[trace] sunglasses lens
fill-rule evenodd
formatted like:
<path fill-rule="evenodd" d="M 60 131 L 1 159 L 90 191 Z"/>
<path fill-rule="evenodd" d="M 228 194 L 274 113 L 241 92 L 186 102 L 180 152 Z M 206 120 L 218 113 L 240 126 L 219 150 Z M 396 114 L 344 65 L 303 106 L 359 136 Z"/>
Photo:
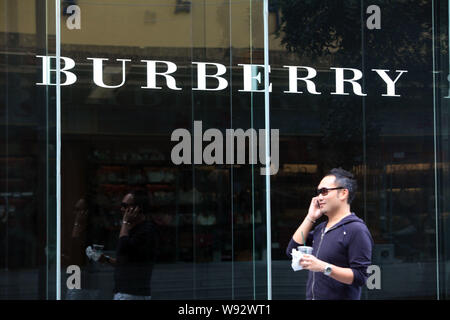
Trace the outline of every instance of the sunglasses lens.
<path fill-rule="evenodd" d="M 320 194 L 324 195 L 324 196 L 328 194 L 328 190 L 326 188 L 322 188 L 317 191 L 317 195 L 321 195 Z"/>

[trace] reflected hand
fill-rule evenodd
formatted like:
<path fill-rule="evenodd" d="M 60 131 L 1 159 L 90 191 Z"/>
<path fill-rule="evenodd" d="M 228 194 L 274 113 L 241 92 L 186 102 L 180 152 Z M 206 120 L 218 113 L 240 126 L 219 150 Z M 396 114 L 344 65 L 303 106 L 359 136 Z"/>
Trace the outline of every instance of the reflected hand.
<path fill-rule="evenodd" d="M 79 237 L 82 232 L 84 232 L 84 231 L 86 227 L 87 218 L 88 214 L 88 210 L 80 210 L 82 211 L 78 211 L 75 217 L 75 220 L 74 225 L 72 231 L 72 237 L 76 238 Z"/>
<path fill-rule="evenodd" d="M 143 214 L 139 207 L 130 207 L 128 208 L 127 208 L 123 217 L 123 221 L 125 225 L 129 226 L 131 228 L 141 222 L 145 219 Z"/>
<path fill-rule="evenodd" d="M 107 263 L 108 261 L 107 257 L 103 254 L 101 254 L 98 260 L 98 262 L 103 263 Z"/>
<path fill-rule="evenodd" d="M 102 263 L 106 263 L 115 264 L 116 260 L 115 258 L 112 258 L 102 253 L 99 258 L 98 262 Z"/>
<path fill-rule="evenodd" d="M 88 214 L 88 210 L 81 210 L 77 212 L 75 219 L 75 226 L 79 225 L 80 226 L 84 226 L 86 223 Z"/>

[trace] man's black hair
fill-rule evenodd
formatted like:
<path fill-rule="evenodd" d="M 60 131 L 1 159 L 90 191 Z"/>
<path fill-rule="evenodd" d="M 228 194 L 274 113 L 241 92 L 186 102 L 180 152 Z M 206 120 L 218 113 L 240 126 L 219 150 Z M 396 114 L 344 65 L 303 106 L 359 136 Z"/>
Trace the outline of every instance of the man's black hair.
<path fill-rule="evenodd" d="M 348 189 L 349 195 L 347 201 L 347 203 L 351 203 L 355 197 L 356 192 L 357 188 L 357 182 L 352 173 L 341 168 L 332 168 L 334 169 L 330 170 L 326 176 L 331 176 L 329 175 L 335 176 L 336 180 L 335 179 L 337 187 L 342 187 L 346 189 Z"/>

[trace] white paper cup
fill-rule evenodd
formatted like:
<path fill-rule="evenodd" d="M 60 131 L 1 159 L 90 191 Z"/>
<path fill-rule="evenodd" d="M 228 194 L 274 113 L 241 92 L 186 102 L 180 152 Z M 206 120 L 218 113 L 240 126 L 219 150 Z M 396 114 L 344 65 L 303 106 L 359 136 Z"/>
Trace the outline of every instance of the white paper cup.
<path fill-rule="evenodd" d="M 307 254 L 311 255 L 313 250 L 313 248 L 309 246 L 298 246 L 297 250 L 299 251 L 303 254 Z"/>

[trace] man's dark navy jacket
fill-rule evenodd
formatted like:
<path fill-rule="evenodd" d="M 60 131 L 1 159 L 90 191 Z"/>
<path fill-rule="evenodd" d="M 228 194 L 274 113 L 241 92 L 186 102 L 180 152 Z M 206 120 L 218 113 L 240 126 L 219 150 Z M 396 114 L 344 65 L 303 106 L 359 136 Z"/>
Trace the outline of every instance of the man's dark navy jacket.
<path fill-rule="evenodd" d="M 320 272 L 315 272 L 309 271 L 306 296 L 308 300 L 320 300 L 351 299 L 356 300 L 360 299 L 361 293 L 361 287 L 365 284 L 368 277 L 367 268 L 371 263 L 373 240 L 369 231 L 364 222 L 353 213 L 351 213 L 325 232 L 327 221 L 319 224 L 308 235 L 306 241 L 306 245 L 313 247 L 313 255 L 323 261 L 333 265 L 345 268 L 351 268 L 354 275 L 353 283 L 349 285 L 340 282 Z M 291 259 L 292 248 L 297 248 L 300 244 L 291 239 L 286 252 Z"/>

